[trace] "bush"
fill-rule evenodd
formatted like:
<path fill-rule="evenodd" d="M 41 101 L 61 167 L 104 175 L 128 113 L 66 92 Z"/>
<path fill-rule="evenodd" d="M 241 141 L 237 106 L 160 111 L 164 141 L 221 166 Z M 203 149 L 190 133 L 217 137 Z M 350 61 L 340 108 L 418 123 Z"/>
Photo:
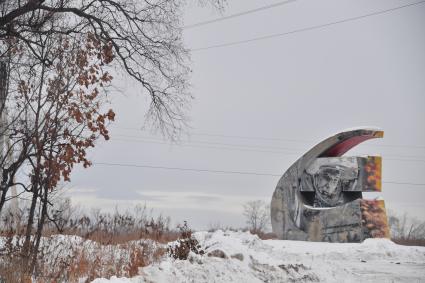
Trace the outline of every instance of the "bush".
<path fill-rule="evenodd" d="M 187 260 L 189 256 L 190 252 L 197 254 L 203 255 L 205 252 L 201 248 L 198 241 L 192 236 L 192 230 L 188 226 L 187 222 L 185 220 L 183 225 L 179 225 L 178 228 L 180 231 L 180 238 L 168 247 L 168 254 L 175 259 L 183 260 Z"/>

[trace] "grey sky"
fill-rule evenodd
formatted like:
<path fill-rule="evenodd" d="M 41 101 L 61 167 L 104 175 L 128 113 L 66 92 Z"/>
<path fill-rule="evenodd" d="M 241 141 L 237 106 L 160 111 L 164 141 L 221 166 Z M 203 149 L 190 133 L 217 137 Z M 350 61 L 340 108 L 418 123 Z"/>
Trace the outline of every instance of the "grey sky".
<path fill-rule="evenodd" d="M 425 183 L 425 3 L 388 13 L 328 27 L 240 45 L 193 52 L 192 57 L 193 74 L 191 82 L 195 100 L 189 113 L 191 129 L 189 137 L 183 137 L 181 144 L 171 145 L 147 131 L 141 131 L 147 98 L 137 95 L 138 87 L 132 84 L 121 83 L 120 87 L 125 94 L 112 94 L 113 106 L 117 114 L 117 121 L 112 128 L 111 141 L 101 143 L 91 154 L 94 162 L 126 163 L 143 165 L 281 174 L 306 151 L 329 135 L 354 126 L 369 125 L 380 126 L 385 132 L 384 139 L 364 143 L 345 155 L 366 154 L 381 154 L 383 158 L 383 181 Z M 172 217 L 175 222 L 186 220 L 195 228 L 207 228 L 210 223 L 243 227 L 242 204 L 248 200 L 261 199 L 269 201 L 280 177 L 198 172 L 140 168 L 111 167 L 96 165 L 87 170 L 78 169 L 73 173 L 68 192 L 76 203 L 110 209 L 117 205 L 123 207 L 145 201 L 149 207 Z M 378 1 L 317 1 L 299 0 L 286 5 L 236 18 L 186 30 L 184 34 L 186 46 L 192 49 L 290 31 L 359 16 L 415 2 L 386 0 Z M 401 213 L 405 212 L 425 220 L 425 186 L 384 184 L 382 194 L 388 209 Z M 224 16 L 279 2 L 274 1 L 230 0 Z M 186 12 L 185 25 L 221 17 L 210 8 L 189 7 Z"/>

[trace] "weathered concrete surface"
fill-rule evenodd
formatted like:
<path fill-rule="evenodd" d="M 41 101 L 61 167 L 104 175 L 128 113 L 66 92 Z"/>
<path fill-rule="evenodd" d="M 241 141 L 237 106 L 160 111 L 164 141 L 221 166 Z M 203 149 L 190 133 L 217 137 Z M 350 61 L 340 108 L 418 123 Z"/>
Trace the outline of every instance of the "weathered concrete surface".
<path fill-rule="evenodd" d="M 389 237 L 386 221 L 385 209 L 383 203 L 372 205 L 361 201 L 363 191 L 381 191 L 381 157 L 339 157 L 356 145 L 366 140 L 383 136 L 383 131 L 372 129 L 358 129 L 343 132 L 331 137 L 320 143 L 305 154 L 287 170 L 278 183 L 271 202 L 271 219 L 273 231 L 280 239 L 338 242 L 359 242 L 369 237 Z M 373 224 L 374 219 L 377 219 L 378 223 Z M 370 214 L 370 210 L 374 210 L 374 214 Z M 364 208 L 369 207 L 369 212 Z"/>

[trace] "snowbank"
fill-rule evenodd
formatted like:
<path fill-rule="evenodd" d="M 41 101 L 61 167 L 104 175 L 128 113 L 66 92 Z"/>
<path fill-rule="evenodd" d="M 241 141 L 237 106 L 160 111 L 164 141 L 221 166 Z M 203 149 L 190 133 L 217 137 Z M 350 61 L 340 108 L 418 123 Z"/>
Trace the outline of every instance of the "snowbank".
<path fill-rule="evenodd" d="M 130 279 L 126 278 L 96 279 L 94 283 L 112 282 L 117 283 L 127 282 L 131 283 L 142 282 L 295 282 L 420 282 L 425 280 L 425 247 L 413 247 L 401 246 L 385 239 L 370 239 L 360 244 L 343 244 L 272 240 L 261 240 L 257 236 L 242 232 L 229 232 L 217 231 L 213 233 L 205 232 L 198 232 L 194 234 L 205 251 L 205 255 L 190 254 L 189 260 L 174 260 L 167 257 L 162 262 L 140 269 L 140 275 Z M 216 256 L 208 256 L 210 252 Z"/>

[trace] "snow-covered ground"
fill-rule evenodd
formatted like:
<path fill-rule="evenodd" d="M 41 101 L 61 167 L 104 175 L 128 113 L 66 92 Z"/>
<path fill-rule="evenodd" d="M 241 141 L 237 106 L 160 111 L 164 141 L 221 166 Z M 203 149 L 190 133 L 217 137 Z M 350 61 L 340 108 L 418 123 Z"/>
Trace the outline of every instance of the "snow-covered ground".
<path fill-rule="evenodd" d="M 132 278 L 95 279 L 93 283 L 150 282 L 425 282 L 425 247 L 410 247 L 398 245 L 386 239 L 369 239 L 360 244 L 351 243 L 346 244 L 272 240 L 261 240 L 257 236 L 242 232 L 229 232 L 217 231 L 212 233 L 206 232 L 198 232 L 194 234 L 205 251 L 205 255 L 190 254 L 189 260 L 176 260 L 166 257 L 160 263 L 151 265 L 140 269 L 140 275 Z M 209 252 L 217 256 L 208 256 Z"/>

